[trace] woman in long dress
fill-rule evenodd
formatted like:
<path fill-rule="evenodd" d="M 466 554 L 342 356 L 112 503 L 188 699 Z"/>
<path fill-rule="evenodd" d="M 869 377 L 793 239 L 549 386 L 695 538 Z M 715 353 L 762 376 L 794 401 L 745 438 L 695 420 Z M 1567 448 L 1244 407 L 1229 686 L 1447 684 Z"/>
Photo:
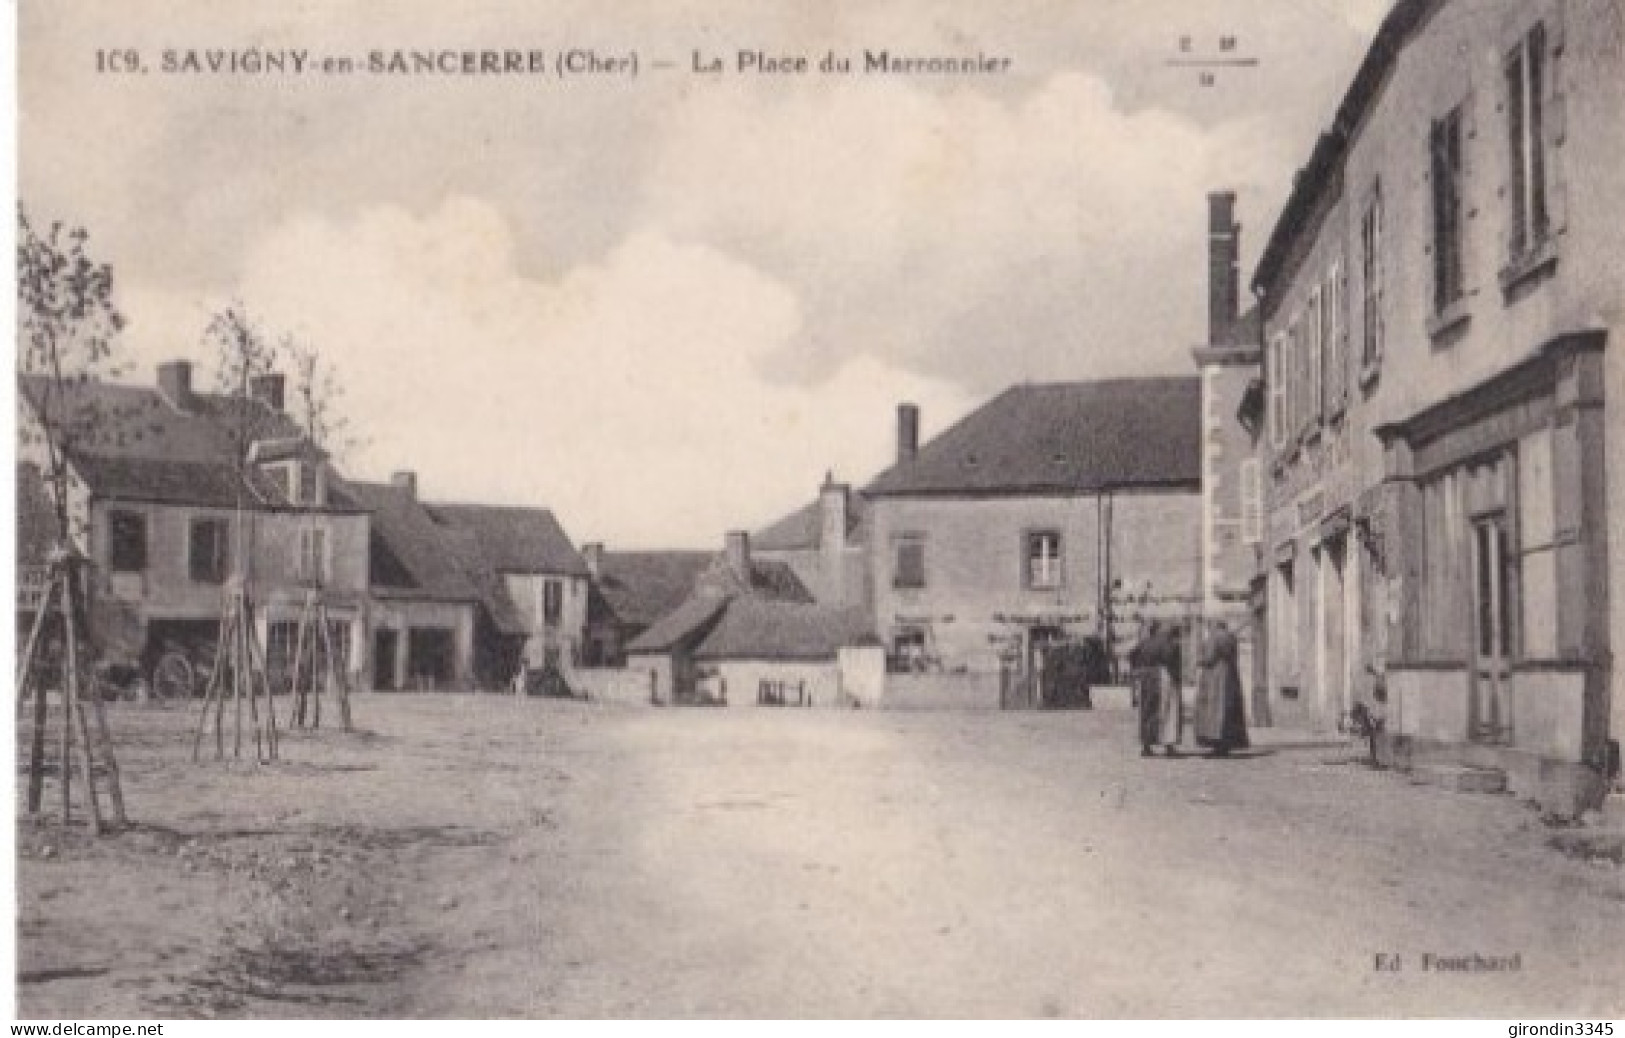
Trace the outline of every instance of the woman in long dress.
<path fill-rule="evenodd" d="M 1182 737 L 1182 710 L 1180 692 L 1181 656 L 1177 633 L 1152 620 L 1146 636 L 1130 654 L 1130 663 L 1135 669 L 1139 697 L 1141 756 L 1153 756 L 1153 747 L 1161 744 L 1168 756 L 1174 756 Z"/>
<path fill-rule="evenodd" d="M 1237 659 L 1237 640 L 1222 621 L 1216 621 L 1204 641 L 1200 661 L 1201 668 L 1194 717 L 1194 733 L 1198 744 L 1211 749 L 1215 756 L 1224 756 L 1232 750 L 1249 746 L 1242 690 Z"/>

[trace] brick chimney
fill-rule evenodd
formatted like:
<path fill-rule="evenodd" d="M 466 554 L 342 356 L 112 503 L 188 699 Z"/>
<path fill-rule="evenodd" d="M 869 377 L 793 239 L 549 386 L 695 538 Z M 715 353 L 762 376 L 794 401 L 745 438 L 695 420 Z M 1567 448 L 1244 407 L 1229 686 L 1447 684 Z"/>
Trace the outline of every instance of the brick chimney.
<path fill-rule="evenodd" d="M 828 473 L 820 491 L 819 500 L 820 525 L 819 536 L 821 579 L 824 586 L 821 599 L 833 604 L 844 604 L 846 593 L 845 584 L 846 555 L 850 502 L 850 493 L 848 484 L 834 482 L 832 473 Z"/>
<path fill-rule="evenodd" d="M 911 461 L 915 458 L 918 450 L 919 410 L 917 405 L 910 403 L 901 403 L 897 409 L 897 460 L 899 464 Z"/>
<path fill-rule="evenodd" d="M 160 392 L 172 406 L 181 411 L 191 410 L 195 400 L 192 388 L 192 365 L 189 361 L 177 360 L 159 364 L 157 370 L 157 381 Z"/>
<path fill-rule="evenodd" d="M 725 561 L 731 573 L 748 588 L 751 584 L 751 557 L 748 532 L 735 530 L 725 534 Z"/>
<path fill-rule="evenodd" d="M 285 376 L 279 372 L 254 376 L 250 379 L 249 388 L 250 398 L 264 404 L 273 411 L 280 412 L 285 408 Z"/>
<path fill-rule="evenodd" d="M 417 476 L 415 471 L 404 470 L 393 473 L 391 477 L 391 483 L 395 488 L 405 491 L 410 498 L 417 500 Z"/>
<path fill-rule="evenodd" d="M 591 576 L 595 580 L 600 579 L 602 575 L 604 545 L 600 542 L 591 542 L 583 545 L 581 551 L 582 556 Z"/>
<path fill-rule="evenodd" d="M 1235 337 L 1235 327 L 1239 314 L 1239 227 L 1234 221 L 1235 192 L 1212 192 L 1208 195 L 1209 211 L 1209 345 L 1232 345 Z"/>

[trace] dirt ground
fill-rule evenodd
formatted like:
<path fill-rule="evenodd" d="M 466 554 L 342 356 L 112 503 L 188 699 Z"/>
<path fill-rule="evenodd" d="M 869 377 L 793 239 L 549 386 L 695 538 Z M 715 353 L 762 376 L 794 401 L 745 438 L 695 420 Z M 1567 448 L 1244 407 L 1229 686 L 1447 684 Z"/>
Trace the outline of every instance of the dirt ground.
<path fill-rule="evenodd" d="M 288 733 L 278 765 L 189 763 L 186 713 L 130 706 L 113 711 L 134 830 L 104 840 L 27 819 L 18 825 L 18 1014 L 27 1018 L 324 1017 L 1588 1017 L 1625 1015 L 1625 871 L 1613 846 L 1550 828 L 1512 797 L 1454 794 L 1350 763 L 1344 749 L 1264 733 L 1256 752 L 1234 760 L 1139 758 L 1128 711 L 1028 714 L 623 709 L 498 697 L 358 696 L 359 733 Z M 1470 974 L 1424 970 L 1423 955 L 1517 957 L 1517 971 Z M 1377 955 L 1398 956 L 1399 970 L 1375 969 Z"/>

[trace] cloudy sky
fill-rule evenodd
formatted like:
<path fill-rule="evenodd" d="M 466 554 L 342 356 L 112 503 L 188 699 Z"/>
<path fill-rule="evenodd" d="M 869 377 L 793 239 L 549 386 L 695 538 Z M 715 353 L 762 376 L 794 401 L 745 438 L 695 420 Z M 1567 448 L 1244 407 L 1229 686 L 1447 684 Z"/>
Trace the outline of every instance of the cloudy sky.
<path fill-rule="evenodd" d="M 1249 266 L 1389 0 L 917 0 L 775 3 L 716 0 L 492 2 L 309 0 L 271 5 L 213 0 L 23 0 L 19 18 L 19 190 L 32 215 L 85 225 L 97 254 L 114 264 L 128 328 L 124 346 L 143 379 L 166 357 L 210 361 L 201 335 L 211 310 L 238 299 L 269 329 L 317 345 L 346 381 L 343 408 L 365 440 L 343 460 L 362 479 L 415 468 L 425 496 L 552 506 L 575 539 L 625 547 L 713 547 L 727 528 L 757 528 L 810 498 L 825 472 L 862 484 L 889 460 L 896 402 L 919 402 L 927 437 L 1012 382 L 1185 372 L 1205 324 L 1205 197 L 1213 189 L 1236 190 Z M 164 52 L 254 49 L 364 58 L 372 50 L 514 48 L 639 57 L 637 77 L 165 73 Z M 1007 56 L 1008 73 L 971 77 L 863 74 L 864 49 L 906 56 Z M 852 75 L 743 75 L 732 71 L 739 51 L 855 58 Z M 1223 35 L 1257 67 L 1224 69 L 1209 87 L 1169 58 L 1216 55 Z M 97 72 L 97 47 L 137 50 L 147 73 Z M 694 51 L 725 58 L 723 76 L 693 74 Z"/>

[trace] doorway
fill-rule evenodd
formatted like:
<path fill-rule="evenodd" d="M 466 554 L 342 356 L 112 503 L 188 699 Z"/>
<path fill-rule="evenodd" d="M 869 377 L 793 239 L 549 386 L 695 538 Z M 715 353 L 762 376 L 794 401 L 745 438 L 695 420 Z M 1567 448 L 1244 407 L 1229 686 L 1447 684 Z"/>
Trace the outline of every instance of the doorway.
<path fill-rule="evenodd" d="M 373 685 L 377 691 L 399 691 L 398 672 L 397 673 L 398 632 L 391 629 L 377 629 L 374 634 L 373 655 Z"/>
<path fill-rule="evenodd" d="M 1512 621 L 1513 583 L 1513 561 L 1506 512 L 1500 511 L 1475 516 L 1471 521 L 1473 649 L 1470 731 L 1475 742 L 1509 743 L 1512 735 L 1511 666 L 1513 643 Z"/>

